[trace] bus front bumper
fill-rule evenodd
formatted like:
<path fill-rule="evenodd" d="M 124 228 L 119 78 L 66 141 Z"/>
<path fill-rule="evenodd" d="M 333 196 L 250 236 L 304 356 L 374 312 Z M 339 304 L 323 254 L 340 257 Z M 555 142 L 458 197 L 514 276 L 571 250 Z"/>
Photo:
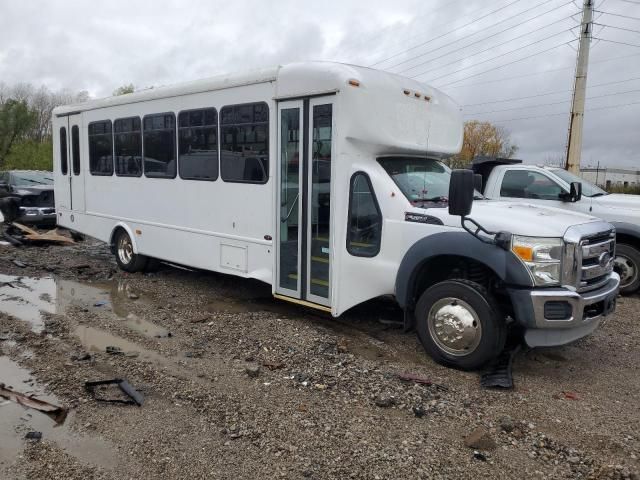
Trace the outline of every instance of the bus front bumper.
<path fill-rule="evenodd" d="M 582 293 L 562 288 L 553 289 L 509 290 L 514 307 L 516 319 L 525 329 L 525 341 L 529 347 L 546 347 L 563 345 L 577 340 L 592 333 L 598 326 L 602 319 L 612 314 L 615 310 L 620 278 L 617 273 L 611 273 L 609 280 L 605 285 L 595 290 Z"/>

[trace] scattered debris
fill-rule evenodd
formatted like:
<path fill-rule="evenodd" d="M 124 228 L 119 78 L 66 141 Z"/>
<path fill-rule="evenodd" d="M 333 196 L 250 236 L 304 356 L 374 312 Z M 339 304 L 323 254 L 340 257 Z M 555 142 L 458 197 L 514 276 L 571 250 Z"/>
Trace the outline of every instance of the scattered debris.
<path fill-rule="evenodd" d="M 496 388 L 513 389 L 513 384 L 512 367 L 514 358 L 521 348 L 521 344 L 517 344 L 514 346 L 505 348 L 501 354 L 490 364 L 486 372 L 482 374 L 480 382 L 482 387 L 487 388 Z"/>
<path fill-rule="evenodd" d="M 13 264 L 20 268 L 26 268 L 27 266 L 27 264 L 19 260 L 14 259 L 12 262 L 13 262 Z"/>
<path fill-rule="evenodd" d="M 395 403 L 395 398 L 390 395 L 382 394 L 375 397 L 374 401 L 377 406 L 383 408 L 388 408 L 394 405 Z"/>
<path fill-rule="evenodd" d="M 114 346 L 106 346 L 105 349 L 106 353 L 113 355 L 120 355 L 124 354 L 124 353 L 120 347 Z"/>
<path fill-rule="evenodd" d="M 341 338 L 337 343 L 337 349 L 338 353 L 347 353 L 348 351 L 348 340 L 344 338 Z"/>
<path fill-rule="evenodd" d="M 36 431 L 30 431 L 26 433 L 25 438 L 25 439 L 35 441 L 40 441 L 42 438 L 42 432 Z"/>
<path fill-rule="evenodd" d="M 63 423 L 68 413 L 67 409 L 27 395 L 21 393 L 7 387 L 2 383 L 0 383 L 0 396 L 8 400 L 12 401 L 25 407 L 35 409 L 44 413 L 54 420 L 58 424 Z"/>
<path fill-rule="evenodd" d="M 511 433 L 514 429 L 515 428 L 515 424 L 513 420 L 510 416 L 505 416 L 500 419 L 499 424 L 500 422 L 500 427 L 503 431 L 507 433 Z"/>
<path fill-rule="evenodd" d="M 487 456 L 484 454 L 476 450 L 473 453 L 473 458 L 477 460 L 486 462 L 487 460 Z"/>
<path fill-rule="evenodd" d="M 135 300 L 136 300 L 140 298 L 138 294 L 131 292 L 130 291 L 127 295 L 128 299 Z"/>
<path fill-rule="evenodd" d="M 62 235 L 57 228 L 41 233 L 17 222 L 12 222 L 2 236 L 7 240 L 12 243 L 16 242 L 20 245 L 26 242 L 41 243 L 53 243 L 66 244 L 71 245 L 76 243 L 72 238 Z"/>
<path fill-rule="evenodd" d="M 78 361 L 87 361 L 92 359 L 91 355 L 87 352 L 81 352 L 83 353 L 75 354 L 71 355 L 71 360 Z"/>
<path fill-rule="evenodd" d="M 135 404 L 139 406 L 142 406 L 144 402 L 144 396 L 140 393 L 125 379 L 113 379 L 109 380 L 89 381 L 85 382 L 85 388 L 95 399 L 97 401 L 112 403 Z M 108 399 L 100 397 L 97 397 L 95 393 L 96 387 L 107 385 L 117 385 L 123 393 L 127 395 L 131 400 L 115 399 L 117 398 Z"/>
<path fill-rule="evenodd" d="M 562 393 L 565 399 L 572 400 L 579 400 L 579 397 L 577 393 L 569 391 L 563 391 Z"/>
<path fill-rule="evenodd" d="M 201 323 L 208 322 L 211 318 L 211 316 L 209 315 L 203 315 L 205 316 L 197 317 L 196 317 L 190 320 L 190 323 Z"/>
<path fill-rule="evenodd" d="M 496 443 L 489 433 L 486 429 L 482 427 L 478 427 L 470 434 L 464 439 L 464 443 L 467 447 L 480 450 L 491 450 L 496 448 Z"/>
<path fill-rule="evenodd" d="M 94 307 L 99 307 L 107 305 L 109 303 L 106 301 L 102 300 L 94 303 Z"/>
<path fill-rule="evenodd" d="M 417 418 L 422 418 L 426 413 L 426 411 L 423 405 L 417 405 L 413 407 L 412 410 L 414 414 Z"/>
<path fill-rule="evenodd" d="M 265 361 L 261 364 L 270 370 L 276 370 L 284 368 L 284 363 L 280 362 L 272 361 Z"/>
<path fill-rule="evenodd" d="M 448 391 L 447 387 L 443 385 L 437 384 L 433 382 L 429 379 L 425 377 L 418 374 L 408 373 L 401 373 L 397 375 L 400 380 L 408 382 L 412 382 L 429 386 L 433 386 L 442 391 Z"/>
<path fill-rule="evenodd" d="M 254 378 L 259 376 L 260 372 L 260 366 L 258 365 L 247 365 L 245 368 L 245 372 L 246 372 L 248 376 Z"/>

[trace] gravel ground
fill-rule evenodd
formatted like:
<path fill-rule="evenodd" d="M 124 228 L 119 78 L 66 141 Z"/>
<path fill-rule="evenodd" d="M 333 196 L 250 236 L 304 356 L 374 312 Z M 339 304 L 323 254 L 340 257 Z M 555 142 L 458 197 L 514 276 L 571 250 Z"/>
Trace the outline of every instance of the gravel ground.
<path fill-rule="evenodd" d="M 514 391 L 482 390 L 478 374 L 447 369 L 429 360 L 414 335 L 400 330 L 401 313 L 391 301 L 379 300 L 362 306 L 337 319 L 272 299 L 269 285 L 212 273 L 190 271 L 164 266 L 150 275 L 121 273 L 104 245 L 90 241 L 73 247 L 0 248 L 0 382 L 71 408 L 65 424 L 54 429 L 52 420 L 38 412 L 0 401 L 0 478 L 21 479 L 344 478 L 493 478 L 554 478 L 615 479 L 639 478 L 640 434 L 640 328 L 640 298 L 621 298 L 617 313 L 592 336 L 567 347 L 521 352 L 514 363 Z M 84 389 L 84 381 L 124 377 L 147 398 L 142 407 L 98 401 Z M 397 377 L 401 373 L 418 374 L 431 380 L 431 385 L 404 382 Z M 24 440 L 24 433 L 33 430 L 42 431 L 42 441 Z M 114 389 L 99 391 L 101 397 L 124 398 Z M 121 354 L 107 354 L 106 346 L 119 347 Z"/>

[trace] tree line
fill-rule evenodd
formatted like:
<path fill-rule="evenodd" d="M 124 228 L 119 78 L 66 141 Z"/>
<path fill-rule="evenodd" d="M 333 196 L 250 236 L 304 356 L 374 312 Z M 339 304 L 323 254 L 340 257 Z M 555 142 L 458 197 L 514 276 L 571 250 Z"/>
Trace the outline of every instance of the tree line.
<path fill-rule="evenodd" d="M 11 86 L 0 82 L 0 170 L 9 169 L 29 169 L 52 170 L 52 112 L 55 107 L 85 101 L 89 98 L 88 91 L 74 92 L 67 90 L 52 91 L 46 86 L 36 87 L 32 84 L 24 83 Z"/>

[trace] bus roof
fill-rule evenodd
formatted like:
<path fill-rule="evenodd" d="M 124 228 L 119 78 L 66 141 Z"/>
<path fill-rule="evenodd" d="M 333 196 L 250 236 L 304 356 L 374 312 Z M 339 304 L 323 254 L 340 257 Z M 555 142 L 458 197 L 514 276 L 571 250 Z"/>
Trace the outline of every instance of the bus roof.
<path fill-rule="evenodd" d="M 304 62 L 232 74 L 224 74 L 204 79 L 168 86 L 153 88 L 128 94 L 87 101 L 82 103 L 57 107 L 53 113 L 57 116 L 64 116 L 86 111 L 159 99 L 226 89 L 234 87 L 271 82 L 276 82 L 276 98 L 281 99 L 307 96 L 338 91 L 346 86 L 350 80 L 354 80 L 363 84 L 379 85 L 386 84 L 409 90 L 412 96 L 416 91 L 428 97 L 447 97 L 443 93 L 418 81 L 395 74 L 365 67 L 333 62 Z"/>

